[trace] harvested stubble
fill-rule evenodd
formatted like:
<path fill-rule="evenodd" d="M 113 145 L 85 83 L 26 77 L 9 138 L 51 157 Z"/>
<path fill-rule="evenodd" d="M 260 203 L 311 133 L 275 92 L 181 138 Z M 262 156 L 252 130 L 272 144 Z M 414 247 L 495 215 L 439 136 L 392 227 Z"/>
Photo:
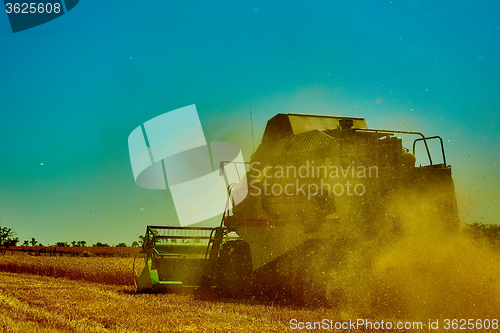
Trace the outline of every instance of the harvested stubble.
<path fill-rule="evenodd" d="M 365 332 L 374 332 L 368 329 L 322 329 L 316 324 L 323 320 L 344 321 L 355 318 L 328 308 L 304 308 L 278 305 L 273 302 L 259 302 L 255 300 L 242 301 L 216 298 L 209 296 L 166 294 L 133 294 L 133 287 L 106 285 L 82 281 L 76 281 L 24 274 L 0 273 L 0 332 L 22 333 L 26 332 L 45 333 L 87 332 L 132 333 L 154 332 L 171 333 L 205 332 L 209 333 L 244 332 L 295 332 L 299 331 L 316 332 L 320 331 Z M 296 329 L 290 324 L 293 319 L 316 326 L 316 329 Z M 431 330 L 424 328 L 419 332 L 442 332 L 446 330 Z M 396 332 L 417 332 L 403 329 Z M 389 321 L 381 318 L 376 321 Z M 379 330 L 386 333 L 391 330 Z"/>
<path fill-rule="evenodd" d="M 141 332 L 185 333 L 190 332 L 208 332 L 212 333 L 233 332 L 295 332 L 289 328 L 289 322 L 293 317 L 304 321 L 313 321 L 325 318 L 338 319 L 337 311 L 330 309 L 305 310 L 281 307 L 249 301 L 239 302 L 230 300 L 202 299 L 189 295 L 163 294 L 134 294 L 132 287 L 106 285 L 81 281 L 75 281 L 23 274 L 0 273 L 0 332 L 48 332 L 52 333 L 81 332 L 122 332 L 126 333 Z"/>
<path fill-rule="evenodd" d="M 63 277 L 75 280 L 82 280 L 101 283 L 119 285 L 128 285 L 130 286 L 134 284 L 133 275 L 133 258 L 112 258 L 90 257 L 67 257 L 63 256 L 53 257 L 42 256 L 38 257 L 17 255 L 5 255 L 0 257 L 0 271 L 16 273 L 24 273 L 55 277 Z M 137 258 L 136 263 L 136 270 L 140 273 L 144 264 L 142 258 Z"/>

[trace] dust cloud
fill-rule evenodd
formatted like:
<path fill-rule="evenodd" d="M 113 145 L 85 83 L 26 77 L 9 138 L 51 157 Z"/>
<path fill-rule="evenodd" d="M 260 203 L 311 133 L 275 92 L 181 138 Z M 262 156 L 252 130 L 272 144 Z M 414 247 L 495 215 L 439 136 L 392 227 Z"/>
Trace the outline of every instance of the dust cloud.
<path fill-rule="evenodd" d="M 494 251 L 486 243 L 480 243 L 463 232 L 446 230 L 436 221 L 428 220 L 424 217 L 408 213 L 400 219 L 404 233 L 388 242 L 386 237 L 361 241 L 351 250 L 347 251 L 341 266 L 331 271 L 327 282 L 330 304 L 336 307 L 347 317 L 392 318 L 400 318 L 420 320 L 473 318 L 477 319 L 496 318 L 500 312 L 500 254 Z"/>

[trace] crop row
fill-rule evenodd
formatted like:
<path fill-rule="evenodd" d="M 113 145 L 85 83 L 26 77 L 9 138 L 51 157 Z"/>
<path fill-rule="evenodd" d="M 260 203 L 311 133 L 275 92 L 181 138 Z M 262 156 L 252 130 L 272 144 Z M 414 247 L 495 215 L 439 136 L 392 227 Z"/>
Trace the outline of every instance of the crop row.
<path fill-rule="evenodd" d="M 80 256 L 126 257 L 133 257 L 141 253 L 142 248 L 138 247 L 59 247 L 37 246 L 15 246 L 3 247 L 0 247 L 0 253 L 7 254 L 16 254 L 21 253 L 33 255 L 55 256 L 57 255 Z"/>
<path fill-rule="evenodd" d="M 77 280 L 82 280 L 101 283 L 119 285 L 134 285 L 133 273 L 134 263 L 134 258 L 117 258 L 113 257 L 109 258 L 95 257 L 44 256 L 14 255 L 4 255 L 0 257 L 0 271 L 16 273 L 24 273 L 56 277 L 62 277 Z M 135 263 L 136 271 L 140 273 L 144 265 L 142 258 L 138 257 Z"/>

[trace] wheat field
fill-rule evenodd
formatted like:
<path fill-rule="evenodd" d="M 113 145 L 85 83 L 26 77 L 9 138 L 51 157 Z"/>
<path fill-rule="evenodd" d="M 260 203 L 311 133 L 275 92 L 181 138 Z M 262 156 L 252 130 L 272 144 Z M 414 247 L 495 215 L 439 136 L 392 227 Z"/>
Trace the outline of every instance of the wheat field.
<path fill-rule="evenodd" d="M 281 304 L 273 301 L 241 300 L 224 299 L 213 295 L 149 294 L 136 294 L 132 276 L 133 258 L 61 257 L 7 256 L 0 256 L 0 321 L 0 332 L 7 332 L 174 332 L 281 332 L 298 331 L 290 329 L 290 321 L 294 319 L 303 322 L 316 322 L 324 319 L 335 320 L 347 319 L 345 315 L 332 308 L 305 308 Z"/>
<path fill-rule="evenodd" d="M 440 330 L 429 329 L 425 326 L 421 329 L 396 330 L 400 332 L 443 332 L 443 318 L 499 319 L 497 315 L 500 302 L 498 295 L 500 264 L 499 257 L 462 239 L 456 239 L 449 244 L 444 242 L 434 248 L 434 254 L 428 251 L 415 258 L 413 247 L 405 252 L 403 248 L 382 256 L 366 279 L 356 282 L 351 278 L 345 280 L 351 282 L 344 287 L 347 292 L 352 291 L 354 300 L 358 289 L 364 292 L 355 308 L 309 308 L 280 303 L 270 300 L 234 300 L 221 298 L 214 295 L 136 294 L 133 279 L 133 258 L 97 257 L 56 257 L 20 255 L 0 255 L 0 332 L 234 332 L 261 332 L 334 331 L 349 332 L 372 331 L 347 328 L 339 330 L 331 329 L 293 329 L 292 320 L 298 323 L 339 322 L 364 318 L 379 321 L 390 321 L 395 310 L 408 312 L 396 318 L 441 318 Z M 142 258 L 138 258 L 136 270 L 140 271 L 143 265 Z M 418 317 L 418 311 L 424 313 Z"/>
<path fill-rule="evenodd" d="M 31 274 L 55 277 L 62 277 L 75 280 L 80 280 L 118 285 L 126 285 L 130 286 L 134 285 L 133 272 L 134 262 L 134 258 L 98 257 L 80 257 L 58 256 L 53 257 L 43 256 L 13 255 L 4 255 L 0 257 L 0 271 L 16 273 L 27 273 Z M 142 257 L 138 257 L 135 263 L 137 272 L 140 272 L 144 266 L 144 262 Z"/>
<path fill-rule="evenodd" d="M 162 332 L 287 332 L 290 319 L 295 318 L 314 320 L 326 318 L 339 318 L 338 314 L 333 309 L 297 309 L 252 301 L 240 302 L 215 298 L 172 294 L 135 294 L 133 287 L 127 286 L 107 285 L 90 282 L 19 273 L 11 273 L 1 272 L 0 277 L 0 327 L 2 332 Z"/>
<path fill-rule="evenodd" d="M 271 303 L 266 305 L 256 301 L 238 301 L 221 299 L 212 295 L 203 296 L 171 294 L 135 294 L 132 274 L 134 258 L 68 257 L 39 257 L 16 255 L 0 256 L 0 324 L 1 332 L 280 332 L 287 331 L 288 322 L 291 318 L 309 316 L 316 319 L 320 313 L 283 307 Z M 142 258 L 137 258 L 136 265 L 139 273 L 143 266 Z M 337 316 L 333 310 L 325 310 L 324 316 Z"/>

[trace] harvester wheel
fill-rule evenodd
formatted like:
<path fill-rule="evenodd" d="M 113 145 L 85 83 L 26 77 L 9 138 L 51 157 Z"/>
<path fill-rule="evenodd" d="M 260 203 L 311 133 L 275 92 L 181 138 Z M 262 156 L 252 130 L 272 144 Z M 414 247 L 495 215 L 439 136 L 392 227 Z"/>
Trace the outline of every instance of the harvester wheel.
<path fill-rule="evenodd" d="M 236 240 L 234 241 L 230 241 L 224 244 L 220 255 L 218 259 L 218 266 L 217 283 L 220 295 L 224 297 L 233 298 L 244 298 L 250 296 L 252 288 L 252 274 L 253 270 L 249 244 L 242 240 Z"/>

